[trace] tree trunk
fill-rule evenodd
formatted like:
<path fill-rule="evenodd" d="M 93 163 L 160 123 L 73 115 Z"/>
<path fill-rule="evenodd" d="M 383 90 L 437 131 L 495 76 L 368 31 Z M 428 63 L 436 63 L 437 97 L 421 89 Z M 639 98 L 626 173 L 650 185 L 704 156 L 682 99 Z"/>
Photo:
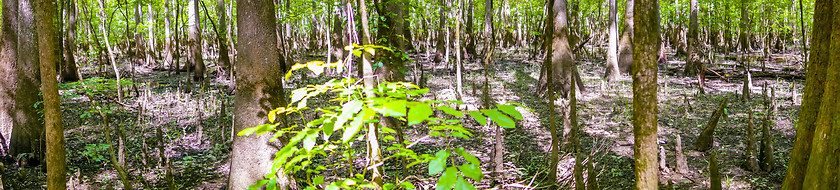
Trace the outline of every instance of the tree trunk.
<path fill-rule="evenodd" d="M 204 74 L 205 66 L 203 60 L 202 45 L 201 28 L 199 10 L 199 0 L 190 0 L 188 6 L 189 15 L 188 20 L 188 24 L 189 32 L 188 39 L 190 54 L 189 58 L 194 70 L 193 81 L 199 81 L 204 78 Z"/>
<path fill-rule="evenodd" d="M 822 99 L 826 82 L 827 69 L 829 64 L 829 60 L 833 20 L 833 5 L 831 0 L 817 0 L 815 6 L 811 46 L 810 53 L 811 57 L 807 66 L 807 78 L 804 90 L 804 94 L 798 122 L 796 128 L 796 139 L 794 143 L 789 164 L 783 185 L 783 189 L 803 189 L 803 181 L 806 175 L 806 171 L 809 164 L 817 118 L 820 114 Z"/>
<path fill-rule="evenodd" d="M 474 17 L 473 12 L 473 0 L 468 0 L 467 3 L 467 10 L 466 17 L 467 19 L 465 24 L 466 24 L 465 28 L 466 50 L 467 54 L 471 57 L 476 55 L 476 47 L 475 43 L 476 39 L 475 38 L 473 18 Z"/>
<path fill-rule="evenodd" d="M 634 147 L 634 160 L 635 166 L 634 171 L 636 184 L 635 189 L 658 189 L 659 172 L 657 162 L 657 115 L 658 111 L 657 104 L 658 100 L 657 93 L 658 89 L 657 78 L 658 68 L 656 63 L 660 42 L 659 0 L 639 0 L 637 4 L 645 6 L 634 6 L 634 21 L 635 25 L 633 39 L 634 56 L 632 76 L 633 80 L 633 119 Z"/>
<path fill-rule="evenodd" d="M 40 75 L 38 51 L 38 38 L 35 26 L 34 4 L 29 0 L 18 0 L 18 11 L 17 51 L 15 66 L 17 85 L 14 91 L 14 115 L 12 115 L 13 125 L 9 148 L 12 156 L 16 156 L 22 153 L 33 153 L 34 157 L 40 161 L 44 155 L 44 127 L 40 121 L 41 117 L 38 112 L 39 108 L 32 107 L 38 102 L 42 100 L 40 96 L 36 96 L 40 88 Z"/>
<path fill-rule="evenodd" d="M 444 28 L 446 27 L 445 11 L 445 7 L 444 0 L 438 0 L 437 5 L 438 3 L 439 9 L 438 14 L 438 20 L 439 25 L 436 36 L 436 50 L 434 58 L 434 62 L 439 63 L 443 62 L 446 59 L 443 54 L 446 48 L 444 36 L 446 36 Z"/>
<path fill-rule="evenodd" d="M 571 87 L 576 87 L 578 91 L 582 93 L 585 89 L 579 76 L 575 62 L 572 56 L 571 48 L 568 43 L 568 29 L 566 13 L 566 0 L 556 0 L 552 6 L 554 10 L 553 15 L 551 19 L 554 23 L 552 39 L 548 45 L 552 45 L 553 49 L 552 54 L 546 56 L 550 56 L 552 60 L 551 62 L 553 71 L 552 81 L 548 81 L 546 76 L 548 67 L 543 66 L 541 69 L 539 88 L 541 93 L 545 91 L 548 84 L 555 85 L 553 89 L 562 96 L 567 96 Z M 574 77 L 576 82 L 575 85 L 572 85 L 572 77 Z"/>
<path fill-rule="evenodd" d="M 624 27 L 619 44 L 618 61 L 618 65 L 620 73 L 630 73 L 632 68 L 633 58 L 632 36 L 633 34 L 633 14 L 634 0 L 626 0 L 625 4 Z"/>
<path fill-rule="evenodd" d="M 37 0 L 37 24 L 39 39 L 40 61 L 41 79 L 43 87 L 44 107 L 44 120 L 46 127 L 46 142 L 47 188 L 53 190 L 66 189 L 66 173 L 65 158 L 64 135 L 60 99 L 56 77 L 56 69 L 57 55 L 52 53 L 58 46 L 54 37 L 56 31 L 53 24 L 55 9 L 51 0 Z"/>
<path fill-rule="evenodd" d="M 620 76 L 620 72 L 618 64 L 617 48 L 618 38 L 618 34 L 616 12 L 616 0 L 608 0 L 610 9 L 609 12 L 609 35 L 607 56 L 606 65 L 607 68 L 605 73 L 605 77 L 607 81 L 617 81 Z"/>
<path fill-rule="evenodd" d="M 66 7 L 66 13 L 69 20 L 66 24 L 66 35 L 64 45 L 65 45 L 64 52 L 64 58 L 65 62 L 61 69 L 61 82 L 73 82 L 79 80 L 75 58 L 74 54 L 76 49 L 75 38 L 76 30 L 78 21 L 77 16 L 77 12 L 75 0 L 68 0 Z"/>
<path fill-rule="evenodd" d="M 688 55 L 686 58 L 686 64 L 684 72 L 685 76 L 695 75 L 695 74 L 699 76 L 703 71 L 701 70 L 702 68 L 700 57 L 700 49 L 698 22 L 698 14 L 699 8 L 696 0 L 690 0 L 689 30 L 687 35 Z M 702 89 L 702 86 L 699 87 Z"/>
<path fill-rule="evenodd" d="M 740 50 L 745 53 L 750 53 L 751 49 L 748 37 L 748 25 L 750 21 L 749 20 L 749 13 L 748 8 L 749 0 L 740 0 L 740 22 L 739 29 L 740 31 L 738 40 L 740 45 Z"/>
<path fill-rule="evenodd" d="M 276 49 L 275 20 L 274 3 L 270 0 L 239 0 L 237 6 L 237 14 L 238 31 L 240 42 L 237 47 L 240 53 L 237 57 L 240 70 L 236 71 L 237 84 L 235 102 L 235 115 L 234 130 L 238 131 L 269 122 L 264 116 L 269 111 L 277 107 L 286 105 L 282 82 L 282 76 L 275 73 L 280 69 L 278 50 Z M 267 143 L 273 134 L 267 133 L 259 136 L 254 135 L 246 136 L 236 136 L 233 141 L 228 189 L 244 189 L 254 184 L 270 172 L 273 154 L 278 150 Z M 286 176 L 284 171 L 279 171 L 278 184 L 282 189 L 295 184 L 292 179 Z M 281 115 L 279 122 L 285 125 L 285 116 Z"/>
<path fill-rule="evenodd" d="M 840 114 L 838 114 L 838 108 L 840 108 L 840 82 L 840 53 L 833 52 L 819 55 L 815 52 L 812 56 L 814 60 L 827 58 L 828 64 L 822 68 L 808 69 L 809 72 L 821 69 L 826 70 L 825 84 L 823 88 L 824 92 L 821 98 L 821 103 L 815 126 L 812 148 L 810 154 L 810 158 L 815 158 L 808 161 L 807 169 L 803 183 L 803 189 L 838 189 L 838 183 L 838 157 L 837 153 L 840 152 L 840 124 Z M 832 5 L 825 8 L 832 12 L 823 14 L 819 8 L 815 14 L 815 23 L 822 19 L 827 19 L 832 22 L 829 30 L 819 30 L 820 32 L 814 33 L 815 37 L 823 35 L 818 33 L 831 31 L 830 45 L 828 46 L 828 50 L 835 50 L 840 48 L 840 21 L 836 17 L 840 12 L 840 1 L 835 0 Z M 822 16 L 826 14 L 833 15 L 833 19 L 829 16 L 817 18 L 816 14 Z M 823 5 L 823 2 L 818 1 L 817 5 Z M 814 27 L 815 32 L 820 28 Z"/>
<path fill-rule="evenodd" d="M 227 23 L 225 0 L 218 0 L 216 8 L 216 13 L 218 16 L 218 20 L 217 31 L 219 32 L 217 38 L 219 46 L 219 59 L 216 66 L 219 66 L 220 72 L 218 76 L 222 78 L 226 77 L 226 73 L 230 71 L 230 60 L 228 46 L 227 41 L 227 33 L 228 33 L 226 29 Z"/>
<path fill-rule="evenodd" d="M 164 64 L 163 62 L 164 67 L 172 67 L 173 62 L 172 47 L 172 40 L 170 32 L 170 28 L 171 16 L 172 12 L 170 9 L 170 4 L 172 0 L 165 0 L 164 11 L 165 11 L 164 28 L 165 39 L 164 50 L 163 55 L 164 53 Z M 173 68 L 177 68 L 179 67 L 175 67 Z"/>
<path fill-rule="evenodd" d="M 748 112 L 748 116 L 747 139 L 747 145 L 746 156 L 747 162 L 746 162 L 748 170 L 755 172 L 762 171 L 758 164 L 757 157 L 759 156 L 756 152 L 756 145 L 755 132 L 753 122 L 753 113 L 750 107 L 750 111 Z"/>
<path fill-rule="evenodd" d="M 17 46 L 18 26 L 17 22 L 18 12 L 18 0 L 4 0 L 2 3 L 2 26 L 0 26 L 0 55 L 0 76 L 5 76 L 0 78 L 0 134 L 3 140 L 2 145 L 6 154 L 10 154 L 9 150 L 11 133 L 13 130 L 13 124 L 15 119 L 16 111 L 14 108 L 15 103 L 14 99 L 15 97 L 14 93 L 16 88 L 17 74 L 15 69 L 17 57 Z"/>
<path fill-rule="evenodd" d="M 152 3 L 151 0 L 147 6 L 148 11 L 147 16 L 147 23 L 149 24 L 147 34 L 148 38 L 145 57 L 146 55 L 146 66 L 155 66 L 156 64 L 155 58 L 156 52 L 155 38 L 154 34 L 155 24 L 156 23 L 154 19 L 154 9 L 152 9 Z"/>
<path fill-rule="evenodd" d="M 108 29 L 107 29 L 104 21 L 101 21 L 99 25 L 103 38 L 104 43 L 105 41 L 105 49 L 107 52 L 108 57 L 116 76 L 116 81 L 121 81 L 121 74 L 118 68 L 115 56 L 111 47 L 108 36 Z M 107 18 L 105 11 L 105 5 L 108 4 L 106 0 L 101 0 L 99 4 L 100 9 L 99 14 L 100 18 Z M 122 101 L 122 89 L 120 84 L 121 83 L 117 82 L 118 101 Z"/>
<path fill-rule="evenodd" d="M 546 180 L 549 183 L 555 183 L 557 178 L 557 170 L 559 159 L 560 138 L 557 133 L 556 115 L 555 102 L 555 92 L 552 85 L 547 85 L 548 90 L 547 91 L 548 95 L 547 99 L 549 110 L 549 115 L 548 120 L 550 128 L 551 140 L 551 148 L 549 170 Z M 548 32 L 554 28 L 552 20 L 546 19 L 544 27 L 544 36 L 546 42 L 553 38 L 553 33 Z M 552 71 L 553 71 L 550 57 L 546 56 L 544 60 L 543 67 L 549 67 L 545 69 L 548 72 L 546 76 L 550 78 L 546 79 L 550 81 L 553 75 Z M 545 45 L 544 48 L 547 55 L 553 54 L 553 46 Z M 548 0 L 546 3 L 546 7 L 552 6 L 556 0 Z M 554 14 L 551 8 L 546 9 L 547 17 Z"/>

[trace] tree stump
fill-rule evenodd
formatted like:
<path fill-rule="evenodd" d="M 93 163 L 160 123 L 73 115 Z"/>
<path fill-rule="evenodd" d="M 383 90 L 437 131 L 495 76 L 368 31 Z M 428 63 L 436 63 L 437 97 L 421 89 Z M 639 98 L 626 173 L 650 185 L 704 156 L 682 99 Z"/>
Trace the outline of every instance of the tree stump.
<path fill-rule="evenodd" d="M 729 99 L 724 99 L 719 108 L 711 115 L 710 119 L 705 128 L 698 138 L 695 145 L 695 150 L 702 151 L 706 151 L 710 149 L 713 143 L 714 139 L 713 135 L 718 122 L 726 107 Z"/>

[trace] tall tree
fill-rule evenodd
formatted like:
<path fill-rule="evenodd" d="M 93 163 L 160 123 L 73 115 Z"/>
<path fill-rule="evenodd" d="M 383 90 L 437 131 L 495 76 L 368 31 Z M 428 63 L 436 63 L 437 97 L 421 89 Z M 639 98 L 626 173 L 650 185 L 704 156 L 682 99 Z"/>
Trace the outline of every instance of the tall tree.
<path fill-rule="evenodd" d="M 749 0 L 740 0 L 740 18 L 739 29 L 740 31 L 738 39 L 740 46 L 740 50 L 745 53 L 749 53 L 751 49 L 750 45 L 750 41 L 748 38 L 748 31 L 750 19 L 749 18 L 749 13 L 748 8 L 749 4 Z"/>
<path fill-rule="evenodd" d="M 584 87 L 580 79 L 575 62 L 572 55 L 572 50 L 568 42 L 568 33 L 569 31 L 567 22 L 566 9 L 567 4 L 565 0 L 555 0 L 552 6 L 553 14 L 549 19 L 553 22 L 553 29 L 548 31 L 553 33 L 551 40 L 546 42 L 553 47 L 552 55 L 546 55 L 551 57 L 551 67 L 543 65 L 541 69 L 539 88 L 544 93 L 548 84 L 554 85 L 553 89 L 561 95 L 558 96 L 566 97 L 571 87 L 576 87 L 580 92 L 584 92 Z M 552 80 L 547 80 L 547 69 L 553 69 L 552 75 Z M 572 86 L 572 77 L 575 77 L 576 84 Z"/>
<path fill-rule="evenodd" d="M 62 121 L 62 115 L 56 77 L 57 75 L 56 71 L 57 55 L 53 53 L 59 47 L 54 38 L 56 31 L 53 22 L 55 11 L 53 4 L 54 0 L 37 0 L 37 25 L 39 38 L 40 66 L 41 73 L 40 78 L 42 82 L 44 102 L 44 120 L 46 127 L 46 142 L 47 188 L 51 190 L 61 190 L 66 189 L 66 171 L 65 162 L 64 133 Z"/>
<path fill-rule="evenodd" d="M 76 81 L 79 79 L 77 71 L 77 68 L 74 54 L 76 49 L 75 38 L 76 30 L 78 22 L 76 4 L 75 0 L 66 0 L 65 3 L 66 10 L 65 10 L 67 17 L 69 20 L 66 24 L 66 29 L 64 41 L 64 62 L 61 69 L 61 80 L 64 82 L 71 82 Z"/>
<path fill-rule="evenodd" d="M 404 38 L 405 30 L 404 12 L 403 5 L 405 3 L 400 0 L 383 0 L 376 4 L 376 10 L 383 20 L 378 22 L 377 33 L 378 37 L 375 43 L 391 47 L 395 51 L 381 51 L 376 54 L 376 58 L 383 63 L 381 67 L 377 68 L 375 72 L 383 79 L 396 82 L 406 80 L 403 71 L 404 63 L 403 58 L 401 55 L 406 43 L 406 38 Z"/>
<path fill-rule="evenodd" d="M 689 29 L 687 35 L 688 55 L 686 58 L 686 64 L 684 70 L 684 74 L 687 76 L 692 75 L 696 75 L 698 80 L 698 86 L 701 93 L 703 92 L 704 78 L 703 80 L 704 72 L 704 66 L 700 59 L 700 47 L 698 25 L 698 13 L 699 9 L 697 0 L 690 0 L 689 23 Z"/>
<path fill-rule="evenodd" d="M 7 148 L 10 146 L 9 142 L 13 128 L 13 124 L 15 113 L 14 105 L 15 103 L 14 95 L 16 84 L 17 73 L 15 67 L 17 56 L 17 29 L 18 27 L 17 16 L 18 11 L 17 0 L 6 0 L 2 2 L 2 24 L 0 28 L 0 56 L 0 76 L 5 76 L 0 78 L 0 132 L 3 142 L 2 147 Z"/>
<path fill-rule="evenodd" d="M 631 71 L 633 60 L 633 49 L 632 42 L 633 30 L 634 26 L 633 21 L 634 0 L 626 0 L 625 5 L 624 21 L 624 25 L 623 29 L 619 43 L 618 62 L 619 71 L 622 73 L 630 73 Z"/>
<path fill-rule="evenodd" d="M 198 0 L 190 0 L 188 6 L 188 27 L 189 29 L 188 40 L 190 56 L 189 56 L 193 71 L 194 71 L 193 80 L 198 81 L 202 80 L 204 78 L 204 74 L 205 66 L 203 60 L 202 46 L 201 25 L 199 9 L 200 4 Z"/>
<path fill-rule="evenodd" d="M 437 64 L 443 61 L 448 58 L 443 57 L 446 49 L 445 36 L 446 36 L 445 29 L 446 25 L 445 12 L 445 7 L 444 0 L 438 0 L 437 2 L 439 9 L 438 14 L 438 28 L 436 36 L 436 50 L 434 60 Z"/>
<path fill-rule="evenodd" d="M 608 0 L 610 9 L 609 10 L 609 18 L 608 41 L 608 48 L 607 52 L 606 66 L 605 77 L 607 81 L 616 81 L 620 76 L 620 71 L 618 65 L 617 47 L 618 35 L 616 12 L 616 0 Z"/>
<path fill-rule="evenodd" d="M 817 65 L 814 70 L 809 68 L 809 73 L 815 70 L 826 70 L 824 83 L 822 96 L 813 98 L 820 98 L 820 107 L 816 118 L 814 131 L 809 158 L 815 158 L 808 160 L 807 167 L 803 181 L 802 189 L 835 189 L 840 188 L 839 179 L 837 175 L 839 162 L 840 143 L 840 113 L 838 113 L 838 107 L 840 107 L 840 83 L 837 78 L 840 78 L 840 53 L 833 51 L 840 47 L 840 22 L 837 18 L 838 13 L 840 13 L 840 1 L 834 0 L 832 3 L 817 1 L 817 5 L 825 5 L 821 8 L 816 8 L 815 17 L 815 23 L 831 22 L 828 30 L 817 30 L 825 28 L 818 28 L 815 24 L 813 35 L 815 35 L 815 41 L 824 36 L 823 32 L 830 32 L 830 39 L 828 45 L 827 53 L 819 54 L 813 51 L 812 60 L 821 59 L 827 59 L 827 64 L 822 69 L 818 67 L 818 63 L 813 63 L 808 65 Z M 814 48 L 825 48 L 824 44 Z M 829 21 L 820 21 L 825 18 Z M 829 11 L 829 13 L 824 13 L 821 11 Z M 821 58 L 826 55 L 828 58 Z"/>
<path fill-rule="evenodd" d="M 473 18 L 473 7 L 474 9 L 473 3 L 474 5 L 473 0 L 468 0 L 467 3 L 466 19 L 465 26 L 465 44 L 466 51 L 468 55 L 473 56 L 476 54 L 475 39 L 474 27 Z"/>
<path fill-rule="evenodd" d="M 226 72 L 230 71 L 230 60 L 228 47 L 227 30 L 226 25 L 227 27 L 226 6 L 225 0 L 218 0 L 216 7 L 216 13 L 218 16 L 218 23 L 217 28 L 218 34 L 217 38 L 219 46 L 219 59 L 217 64 L 221 69 L 220 77 L 226 76 Z"/>
<path fill-rule="evenodd" d="M 275 20 L 274 3 L 270 0 L 238 0 L 237 5 L 237 22 L 239 26 L 237 30 L 241 42 L 237 46 L 239 54 L 236 58 L 240 69 L 235 72 L 237 84 L 235 102 L 235 117 L 234 130 L 238 131 L 268 122 L 264 116 L 273 108 L 286 105 L 282 81 L 282 75 L 276 72 L 281 68 L 277 46 L 277 38 L 275 30 Z M 267 143 L 273 134 L 267 133 L 261 135 L 237 136 L 233 139 L 228 189 L 244 189 L 261 179 L 270 172 L 273 154 L 278 150 Z M 284 188 L 295 184 L 281 171 L 277 173 L 283 175 L 278 181 L 279 185 Z M 280 120 L 285 126 L 285 118 L 282 114 Z"/>
<path fill-rule="evenodd" d="M 17 53 L 15 66 L 17 86 L 14 91 L 14 102 L 13 128 L 10 141 L 10 152 L 14 156 L 24 153 L 34 153 L 35 158 L 41 159 L 44 155 L 44 127 L 40 121 L 41 117 L 34 106 L 38 102 L 43 99 L 39 96 L 33 96 L 39 92 L 40 86 L 40 76 L 37 36 L 35 25 L 34 4 L 29 0 L 18 0 L 18 13 L 17 22 L 18 26 L 17 37 Z"/>
<path fill-rule="evenodd" d="M 821 100 L 826 82 L 826 75 L 830 52 L 833 20 L 834 17 L 832 0 L 817 0 L 815 6 L 812 37 L 811 42 L 810 57 L 807 69 L 806 84 L 804 88 L 804 96 L 796 129 L 796 139 L 794 143 L 789 164 L 783 185 L 783 189 L 789 189 L 796 190 L 803 189 L 803 181 L 806 175 L 806 171 L 810 158 L 817 118 L 820 114 Z"/>
<path fill-rule="evenodd" d="M 657 116 L 658 110 L 657 103 L 658 99 L 657 94 L 658 90 L 657 77 L 658 69 L 657 64 L 658 52 L 660 48 L 660 31 L 659 0 L 638 0 L 640 6 L 634 6 L 634 23 L 633 48 L 634 56 L 632 72 L 633 84 L 633 119 L 634 147 L 634 160 L 635 166 L 634 170 L 636 183 L 635 189 L 658 189 L 659 168 L 657 154 L 658 150 L 657 137 Z"/>

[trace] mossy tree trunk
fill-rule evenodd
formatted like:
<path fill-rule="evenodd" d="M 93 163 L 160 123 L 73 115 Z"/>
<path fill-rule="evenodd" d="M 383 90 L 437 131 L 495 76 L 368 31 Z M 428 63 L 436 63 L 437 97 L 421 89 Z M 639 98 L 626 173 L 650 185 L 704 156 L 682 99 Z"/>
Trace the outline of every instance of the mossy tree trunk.
<path fill-rule="evenodd" d="M 806 169 L 809 163 L 817 117 L 820 115 L 820 109 L 826 81 L 827 68 L 829 61 L 831 36 L 833 17 L 833 5 L 831 0 L 819 0 L 815 2 L 815 8 L 813 24 L 813 29 L 811 41 L 811 57 L 807 66 L 807 78 L 798 122 L 796 128 L 796 137 L 791 154 L 790 160 L 783 185 L 783 189 L 792 189 L 797 190 L 803 188 L 803 181 L 806 175 Z"/>
<path fill-rule="evenodd" d="M 657 158 L 657 136 L 658 90 L 657 77 L 658 73 L 657 60 L 660 42 L 659 0 L 639 0 L 637 4 L 646 6 L 634 6 L 634 23 L 633 48 L 634 55 L 632 75 L 633 81 L 633 117 L 634 151 L 634 171 L 636 184 L 634 189 L 658 189 L 659 170 Z"/>
<path fill-rule="evenodd" d="M 53 24 L 53 19 L 56 12 L 52 0 L 37 0 L 37 24 L 39 38 L 40 66 L 41 73 L 40 77 L 42 82 L 43 89 L 42 93 L 44 98 L 44 120 L 46 127 L 46 142 L 47 188 L 51 190 L 57 190 L 66 189 L 66 174 L 64 136 L 60 98 L 58 91 L 56 62 L 58 62 L 56 54 L 52 53 L 59 47 L 55 40 L 56 29 Z"/>

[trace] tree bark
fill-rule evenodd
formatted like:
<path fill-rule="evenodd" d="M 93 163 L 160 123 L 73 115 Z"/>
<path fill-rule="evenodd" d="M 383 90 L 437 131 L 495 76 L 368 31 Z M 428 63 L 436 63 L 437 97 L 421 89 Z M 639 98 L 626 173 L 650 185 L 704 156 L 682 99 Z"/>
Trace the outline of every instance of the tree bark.
<path fill-rule="evenodd" d="M 66 35 L 64 45 L 64 58 L 65 62 L 62 66 L 61 71 L 61 82 L 73 82 L 79 80 L 75 58 L 74 54 L 76 49 L 75 38 L 76 30 L 78 22 L 76 4 L 75 0 L 67 0 L 66 11 L 67 16 L 69 20 L 66 24 Z"/>
<path fill-rule="evenodd" d="M 658 89 L 657 78 L 658 68 L 656 64 L 660 42 L 660 35 L 659 0 L 639 0 L 638 4 L 643 6 L 634 6 L 634 22 L 633 49 L 634 55 L 632 75 L 633 81 L 633 120 L 634 146 L 634 160 L 635 166 L 634 171 L 636 184 L 634 189 L 658 189 L 659 172 L 657 162 L 657 115 L 658 111 L 657 104 L 658 98 L 657 93 Z"/>
<path fill-rule="evenodd" d="M 282 81 L 282 76 L 274 72 L 280 69 L 279 53 L 276 47 L 275 20 L 274 3 L 270 0 L 239 0 L 237 6 L 237 17 L 239 40 L 237 62 L 241 69 L 236 71 L 237 84 L 235 102 L 235 115 L 234 130 L 238 131 L 269 122 L 264 116 L 272 109 L 286 104 Z M 246 136 L 236 136 L 233 142 L 231 154 L 230 176 L 228 182 L 228 189 L 245 189 L 256 182 L 270 172 L 273 154 L 278 150 L 268 143 L 273 134 L 268 133 L 258 136 L 254 135 Z M 295 184 L 283 171 L 278 171 L 279 176 L 278 183 L 282 189 Z M 281 127 L 285 125 L 285 116 L 280 114 Z"/>
<path fill-rule="evenodd" d="M 622 73 L 630 73 L 632 68 L 633 58 L 633 49 L 632 45 L 633 27 L 634 29 L 633 20 L 633 14 L 634 0 L 626 0 L 625 4 L 624 25 L 624 30 L 622 31 L 621 38 L 619 42 L 618 63 L 619 71 Z"/>
<path fill-rule="evenodd" d="M 688 54 L 686 58 L 686 64 L 684 72 L 685 75 L 688 76 L 697 74 L 698 76 L 702 71 L 702 66 L 700 60 L 700 50 L 698 22 L 698 5 L 697 0 L 690 0 L 689 28 L 687 36 Z"/>
<path fill-rule="evenodd" d="M 701 151 L 705 151 L 709 150 L 712 146 L 714 142 L 714 132 L 717 126 L 719 119 L 722 115 L 727 106 L 728 100 L 729 99 L 725 99 L 721 104 L 718 109 L 713 112 L 706 126 L 702 132 L 698 137 L 695 146 L 695 150 Z"/>
<path fill-rule="evenodd" d="M 219 32 L 217 38 L 219 46 L 219 59 L 217 63 L 221 71 L 218 76 L 222 78 L 230 71 L 230 60 L 228 46 L 227 41 L 227 19 L 226 14 L 225 0 L 218 0 L 216 8 L 216 13 L 218 16 L 218 23 L 217 27 Z"/>
<path fill-rule="evenodd" d="M 189 58 L 194 70 L 193 81 L 199 81 L 204 78 L 204 74 L 205 66 L 203 61 L 202 44 L 201 28 L 199 10 L 199 0 L 190 0 L 188 6 L 189 15 L 188 20 L 188 26 L 189 30 L 188 39 L 190 54 Z"/>
<path fill-rule="evenodd" d="M 789 164 L 783 185 L 783 189 L 803 189 L 803 183 L 809 163 L 816 126 L 816 122 L 820 112 L 826 79 L 827 71 L 829 60 L 833 23 L 833 5 L 831 0 L 819 0 L 815 2 L 815 8 L 810 53 L 811 57 L 807 66 L 807 78 L 804 90 L 804 94 L 798 122 L 796 128 L 796 139 L 794 143 Z"/>
<path fill-rule="evenodd" d="M 57 56 L 53 53 L 58 47 L 54 37 L 56 29 L 53 25 L 53 21 L 55 10 L 51 0 L 37 0 L 37 25 L 39 38 L 40 66 L 41 74 L 40 78 L 43 83 L 44 111 L 44 120 L 46 127 L 46 142 L 47 188 L 51 190 L 59 190 L 66 189 L 66 170 L 65 161 L 64 134 L 60 101 L 56 77 L 56 68 Z"/>
<path fill-rule="evenodd" d="M 750 3 L 749 0 L 740 0 L 740 21 L 739 28 L 740 31 L 738 40 L 740 45 L 740 50 L 745 53 L 749 53 L 751 51 L 750 42 L 748 34 L 749 17 L 748 4 Z"/>
<path fill-rule="evenodd" d="M 17 73 L 15 69 L 17 57 L 17 32 L 18 24 L 17 20 L 18 14 L 18 0 L 4 0 L 2 3 L 2 26 L 0 26 L 0 60 L 0 76 L 5 76 L 0 78 L 0 132 L 3 142 L 1 142 L 6 154 L 11 154 L 8 149 L 10 145 L 10 139 L 16 112 L 14 108 L 15 103 L 14 98 L 14 94 L 16 86 L 17 77 Z"/>
<path fill-rule="evenodd" d="M 616 0 L 608 0 L 610 9 L 609 10 L 609 19 L 608 44 L 607 57 L 605 77 L 607 81 L 616 81 L 620 78 L 620 73 L 618 63 L 617 48 L 618 38 L 618 34 L 616 12 Z"/>
<path fill-rule="evenodd" d="M 551 57 L 551 61 L 552 67 L 546 67 L 544 64 L 540 72 L 540 81 L 539 86 L 540 92 L 545 92 L 547 85 L 554 85 L 553 89 L 562 96 L 567 96 L 571 87 L 576 87 L 579 92 L 586 91 L 584 87 L 577 70 L 568 41 L 568 29 L 566 13 L 566 0 L 556 0 L 552 6 L 554 10 L 553 15 L 550 20 L 554 22 L 552 31 L 553 35 L 551 41 L 547 41 L 548 45 L 553 46 L 552 54 L 547 56 Z M 548 81 L 546 76 L 548 68 L 554 69 L 552 80 Z M 574 77 L 576 82 L 573 86 L 572 82 L 572 77 Z"/>
<path fill-rule="evenodd" d="M 15 67 L 16 75 L 17 85 L 14 91 L 14 102 L 13 128 L 10 141 L 10 152 L 12 156 L 16 156 L 22 153 L 33 153 L 34 157 L 40 161 L 44 155 L 44 127 L 38 119 L 42 117 L 38 114 L 37 108 L 33 107 L 36 103 L 42 100 L 40 96 L 36 96 L 40 88 L 40 75 L 38 51 L 38 38 L 35 26 L 34 4 L 29 0 L 18 0 L 18 11 L 17 52 Z"/>
<path fill-rule="evenodd" d="M 835 50 L 840 48 L 840 21 L 836 17 L 840 12 L 840 1 L 834 0 L 832 5 L 827 8 L 833 15 L 833 19 L 828 19 L 832 22 L 830 28 L 831 33 L 830 44 L 827 49 L 831 51 L 827 56 L 828 63 L 825 68 L 826 74 L 824 90 L 821 100 L 819 112 L 816 121 L 810 158 L 815 158 L 808 161 L 807 169 L 803 184 L 803 189 L 837 189 L 840 185 L 838 185 L 838 161 L 839 161 L 837 153 L 840 152 L 840 121 L 840 114 L 838 114 L 838 107 L 840 107 L 840 80 L 840 54 L 830 50 Z M 813 59 L 825 59 L 814 53 Z M 823 12 L 815 12 L 815 15 L 823 15 Z M 822 5 L 823 1 L 816 4 Z M 820 35 L 814 33 L 815 37 Z M 809 72 L 814 70 L 809 69 Z"/>

